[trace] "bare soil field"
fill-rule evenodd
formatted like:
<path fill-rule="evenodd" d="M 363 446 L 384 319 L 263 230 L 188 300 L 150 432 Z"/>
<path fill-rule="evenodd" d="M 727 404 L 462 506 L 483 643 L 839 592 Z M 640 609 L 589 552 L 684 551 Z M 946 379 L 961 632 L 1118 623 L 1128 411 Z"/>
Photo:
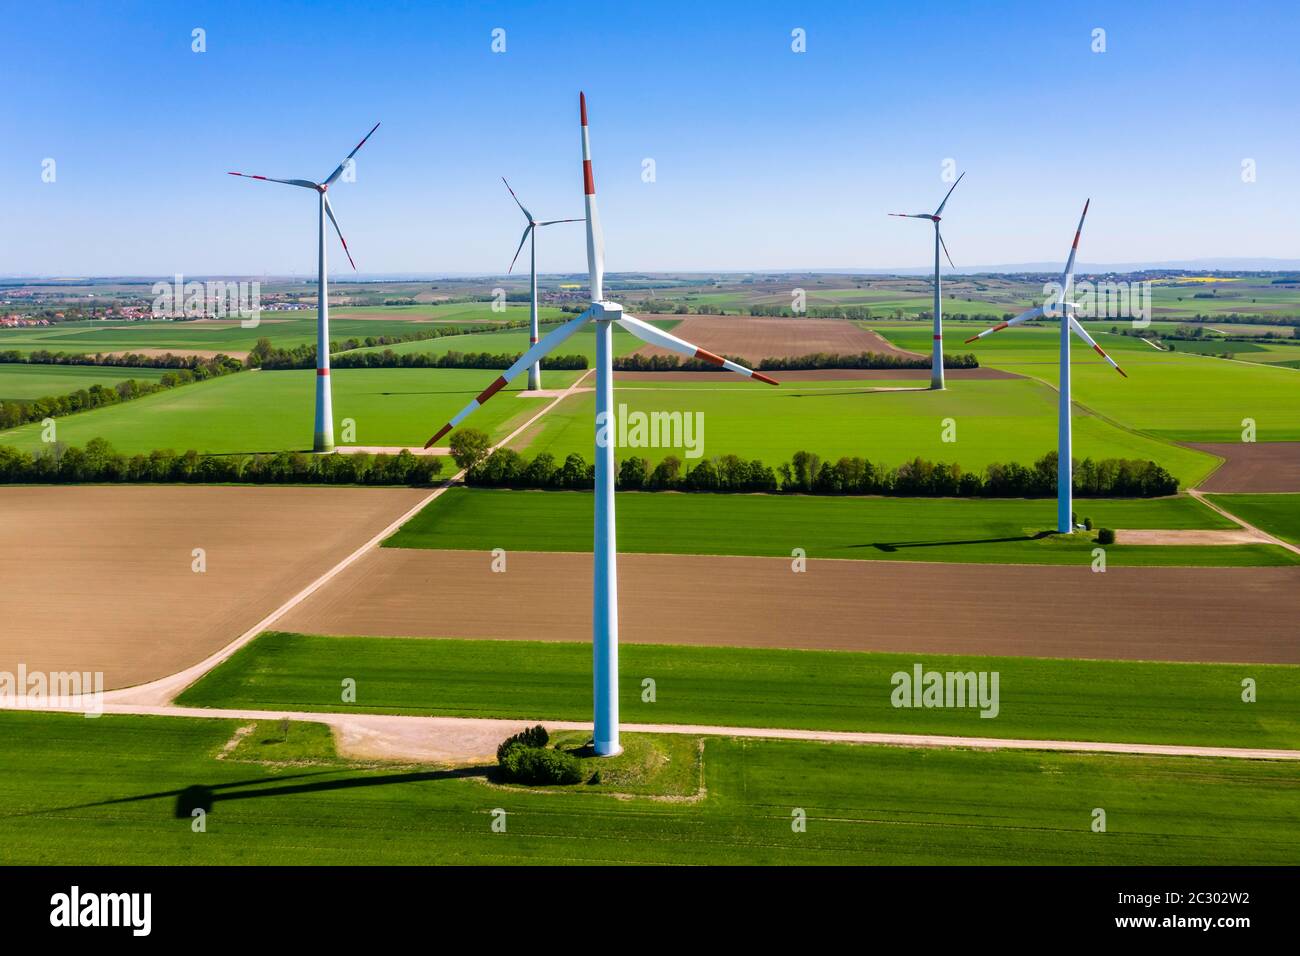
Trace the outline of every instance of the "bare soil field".
<path fill-rule="evenodd" d="M 785 559 L 672 555 L 625 555 L 620 558 L 621 639 L 625 642 L 1147 660 L 1300 663 L 1300 645 L 1293 633 L 1300 568 L 1115 568 L 1098 575 L 1087 568 L 810 560 L 806 573 L 794 574 Z M 592 569 L 589 554 L 511 552 L 506 573 L 492 573 L 490 553 L 376 548 L 275 623 L 278 629 L 338 635 L 412 636 L 580 641 L 589 639 Z"/>
<path fill-rule="evenodd" d="M 15 673 L 22 663 L 30 671 L 103 671 L 106 688 L 127 686 L 174 673 L 228 644 L 380 531 L 428 493 L 427 489 L 186 486 L 19 486 L 0 490 L 0 581 L 4 582 L 3 612 L 0 616 L 0 670 Z M 205 549 L 206 572 L 192 571 L 195 548 Z"/>
<path fill-rule="evenodd" d="M 856 354 L 866 351 L 921 359 L 920 354 L 899 350 L 880 335 L 846 320 L 805 318 L 798 319 L 739 316 L 691 316 L 683 317 L 671 333 L 697 346 L 721 355 L 738 356 L 757 362 L 765 358 L 786 358 L 818 353 Z M 669 355 L 668 351 L 647 345 L 637 351 L 644 355 Z M 641 318 L 668 320 L 681 318 L 673 315 L 650 315 Z"/>
<path fill-rule="evenodd" d="M 1243 528 L 1216 530 L 1180 529 L 1175 530 L 1165 529 L 1150 530 L 1142 529 L 1116 530 L 1116 543 L 1139 545 L 1173 545 L 1220 546 L 1263 543 L 1272 544 L 1272 540 L 1259 533 Z"/>
<path fill-rule="evenodd" d="M 101 353 L 107 356 L 120 357 L 132 354 L 154 357 L 162 357 L 167 355 L 182 356 L 193 356 L 204 359 L 210 359 L 223 354 L 236 359 L 245 360 L 248 354 L 247 350 L 235 350 L 225 349 L 221 350 L 205 349 L 173 348 L 139 348 L 137 349 L 125 350 Z"/>
<path fill-rule="evenodd" d="M 826 369 L 782 371 L 776 370 L 766 373 L 782 382 L 891 380 L 900 381 L 915 381 L 929 385 L 930 373 L 928 368 L 913 369 Z M 739 380 L 734 372 L 701 372 L 679 371 L 655 372 L 633 372 L 615 371 L 615 380 L 622 383 L 645 382 L 734 382 Z M 945 369 L 945 379 L 987 380 L 1021 378 L 1018 374 L 994 368 L 981 367 L 972 369 Z"/>
<path fill-rule="evenodd" d="M 1199 486 L 1198 490 L 1207 492 L 1234 493 L 1300 492 L 1300 442 L 1279 442 L 1257 443 L 1228 442 L 1224 443 L 1185 443 L 1190 447 L 1206 451 L 1225 459 L 1224 464 Z"/>

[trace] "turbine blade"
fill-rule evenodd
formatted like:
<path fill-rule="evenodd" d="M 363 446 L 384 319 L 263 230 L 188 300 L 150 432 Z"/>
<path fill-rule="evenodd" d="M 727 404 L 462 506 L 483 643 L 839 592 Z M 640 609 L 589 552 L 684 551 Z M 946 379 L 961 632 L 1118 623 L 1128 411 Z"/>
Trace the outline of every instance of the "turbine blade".
<path fill-rule="evenodd" d="M 352 159 L 359 150 L 381 124 L 377 122 L 374 127 L 370 130 L 345 158 L 328 178 L 325 180 L 323 185 L 328 186 L 333 184 L 343 172 L 348 161 Z"/>
<path fill-rule="evenodd" d="M 355 263 L 352 258 L 345 239 L 342 233 L 329 201 L 328 196 L 322 194 L 326 211 L 330 220 L 333 224 L 346 254 L 353 269 L 356 271 Z"/>
<path fill-rule="evenodd" d="M 287 184 L 315 190 L 319 188 L 317 184 L 306 180 L 296 179 L 281 179 L 239 172 L 228 172 L 229 175 L 271 182 Z"/>
<path fill-rule="evenodd" d="M 591 319 L 591 310 L 589 309 L 550 332 L 528 350 L 508 369 L 427 441 L 424 447 L 429 448 L 455 427 L 472 412 L 482 405 L 527 368 L 539 361 Z"/>
<path fill-rule="evenodd" d="M 942 212 L 950 196 L 965 175 L 964 171 L 957 179 L 950 188 L 940 205 L 935 211 L 934 216 L 938 217 Z"/>
<path fill-rule="evenodd" d="M 589 138 L 585 93 L 580 92 L 580 115 L 585 205 L 587 229 L 587 253 L 589 269 L 589 277 L 592 301 L 601 301 L 603 297 L 604 241 L 597 208 Z"/>
<path fill-rule="evenodd" d="M 1127 373 L 1104 351 L 1072 315 L 1068 319 L 1071 330 L 1078 335 L 1121 374 L 1122 376 L 1127 377 Z"/>
<path fill-rule="evenodd" d="M 1036 307 L 1018 315 L 1012 319 L 1001 323 L 984 331 L 973 337 L 965 340 L 965 344 L 970 344 L 991 334 L 1043 315 L 1044 311 L 1043 307 Z"/>
<path fill-rule="evenodd" d="M 914 218 L 931 220 L 934 218 L 929 214 L 915 214 L 893 213 L 889 213 L 886 215 L 894 217 Z"/>
<path fill-rule="evenodd" d="M 533 218 L 531 212 L 525 207 L 522 204 L 504 176 L 503 175 L 502 179 L 514 200 L 531 224 Z"/>
<path fill-rule="evenodd" d="M 1063 304 L 1068 297 L 1073 280 L 1076 256 L 1084 221 L 1086 217 L 1090 203 L 1090 198 L 1085 203 L 1078 225 L 1062 279 L 1062 290 L 1059 302 Z"/>
<path fill-rule="evenodd" d="M 574 219 L 564 219 L 538 222 L 537 226 L 545 226 L 553 224 L 572 222 L 581 222 L 586 220 L 581 218 Z"/>
<path fill-rule="evenodd" d="M 744 376 L 753 378 L 771 385 L 780 385 L 777 381 L 765 375 L 703 349 L 624 312 L 623 317 L 615 321 L 626 330 L 647 343 L 661 347 L 688 358 L 696 358 Z"/>
<path fill-rule="evenodd" d="M 512 272 L 514 264 L 515 264 L 525 242 L 528 238 L 530 231 L 534 228 L 531 222 L 526 226 L 509 269 L 508 270 L 508 275 Z"/>
<path fill-rule="evenodd" d="M 947 257 L 951 267 L 955 269 L 955 266 L 947 249 L 946 244 L 943 240 L 941 234 L 938 230 L 937 223 L 936 228 L 940 243 L 946 256 Z"/>

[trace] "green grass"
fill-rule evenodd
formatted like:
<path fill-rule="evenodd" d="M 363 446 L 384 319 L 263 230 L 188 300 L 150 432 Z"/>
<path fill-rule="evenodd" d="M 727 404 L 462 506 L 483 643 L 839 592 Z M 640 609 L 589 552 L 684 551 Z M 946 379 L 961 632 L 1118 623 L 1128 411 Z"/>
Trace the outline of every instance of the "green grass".
<path fill-rule="evenodd" d="M 97 384 L 107 386 L 132 379 L 142 382 L 156 382 L 166 373 L 166 369 L 51 365 L 0 364 L 0 401 L 29 400 L 71 393 Z"/>
<path fill-rule="evenodd" d="M 9 864 L 601 864 L 605 863 L 740 864 L 1291 864 L 1300 861 L 1300 824 L 1294 810 L 1298 781 L 1292 765 L 1234 760 L 931 750 L 708 739 L 703 756 L 706 797 L 695 802 L 616 798 L 580 786 L 550 793 L 492 786 L 476 776 L 418 768 L 364 769 L 342 762 L 287 769 L 215 757 L 240 722 L 110 715 L 91 721 L 74 715 L 0 713 L 0 765 L 9 768 L 0 795 L 0 838 Z M 204 833 L 194 833 L 185 806 L 207 795 L 211 800 Z M 1092 809 L 1107 811 L 1107 833 L 1091 833 Z M 507 810 L 507 833 L 492 833 L 493 808 Z M 807 812 L 806 833 L 791 832 L 795 807 Z"/>
<path fill-rule="evenodd" d="M 218 453 L 245 453 L 311 449 L 316 379 L 314 370 L 244 372 L 178 388 L 135 401 L 57 419 L 58 439 L 77 446 L 95 437 L 106 438 L 119 452 L 134 453 L 160 448 Z M 341 369 L 332 374 L 336 441 L 343 442 L 343 419 L 352 418 L 356 423 L 355 445 L 421 446 L 437 429 L 499 375 L 498 371 L 454 369 Z M 473 425 L 500 438 L 544 406 L 544 399 L 521 399 L 518 392 L 526 383 L 523 376 L 475 415 Z M 0 441 L 34 451 L 42 445 L 39 422 L 1 433 Z M 572 383 L 582 372 L 548 372 L 546 385 L 559 388 Z"/>
<path fill-rule="evenodd" d="M 1300 545 L 1300 494 L 1215 494 L 1207 496 L 1220 506 L 1261 529 L 1293 544 Z"/>
<path fill-rule="evenodd" d="M 951 380 L 946 391 L 930 391 L 911 381 L 907 391 L 869 389 L 898 383 L 880 382 L 787 383 L 777 388 L 757 383 L 672 383 L 669 388 L 648 382 L 627 382 L 615 388 L 616 407 L 626 405 L 628 413 L 678 412 L 703 414 L 703 456 L 737 454 L 747 459 L 758 458 L 775 467 L 801 449 L 832 459 L 854 454 L 891 467 L 920 456 L 935 461 L 958 462 L 965 470 L 982 471 L 990 462 L 1032 462 L 1057 446 L 1056 393 L 1043 383 L 1027 380 Z M 1076 414 L 1074 421 L 1075 457 L 1154 459 L 1189 487 L 1212 471 L 1217 461 L 1204 453 L 1137 435 L 1088 414 Z M 526 455 L 547 451 L 561 460 L 574 451 L 591 459 L 595 400 L 591 392 L 569 398 L 513 444 Z M 640 454 L 656 462 L 668 454 L 685 455 L 685 447 L 622 448 L 619 455 Z M 956 441 L 944 442 L 945 420 L 955 422 Z"/>
<path fill-rule="evenodd" d="M 789 558 L 792 547 L 802 547 L 810 558 L 1090 565 L 1094 534 L 1043 535 L 1055 525 L 1055 499 L 956 499 L 652 493 L 623 493 L 617 496 L 619 547 L 623 553 L 727 554 Z M 501 547 L 508 550 L 591 552 L 592 497 L 590 493 L 454 488 L 437 498 L 385 542 L 384 546 L 468 550 Z M 1236 525 L 1191 497 L 1079 500 L 1075 504 L 1080 517 L 1092 517 L 1096 527 L 1158 529 L 1230 529 Z M 1277 546 L 1140 546 L 1108 545 L 1107 560 L 1112 566 L 1297 564 L 1296 556 Z"/>
<path fill-rule="evenodd" d="M 261 323 L 256 328 L 243 329 L 236 318 L 224 326 L 204 325 L 189 321 L 90 321 L 59 323 L 48 327 L 0 329 L 0 351 L 11 349 L 27 352 L 38 349 L 86 354 L 148 348 L 247 351 L 263 336 L 280 348 L 316 343 L 316 316 L 313 310 L 296 312 L 263 312 Z M 351 338 L 406 334 L 441 326 L 465 324 L 468 329 L 484 323 L 528 320 L 528 305 L 510 302 L 505 312 L 492 312 L 490 301 L 407 307 L 361 307 L 332 305 L 330 316 L 330 339 L 340 343 Z"/>
<path fill-rule="evenodd" d="M 624 723 L 663 723 L 1274 748 L 1300 749 L 1300 666 L 1232 665 L 951 656 L 628 644 L 620 648 L 620 711 Z M 590 719 L 591 651 L 589 643 L 317 636 L 272 632 L 264 634 L 187 689 L 176 702 L 189 706 L 569 720 Z M 893 673 L 911 672 L 918 661 L 926 670 L 999 672 L 1000 711 L 994 719 L 983 718 L 976 708 L 893 708 Z M 343 678 L 356 679 L 357 704 L 341 704 L 339 688 Z M 1241 702 L 1241 680 L 1254 677 L 1259 688 L 1258 703 Z M 656 681 L 656 702 L 642 701 L 642 680 L 648 677 Z"/>
<path fill-rule="evenodd" d="M 1122 378 L 1078 339 L 1072 345 L 1072 392 L 1075 402 L 1124 426 L 1161 438 L 1180 441 L 1239 441 L 1245 418 L 1256 421 L 1258 441 L 1300 441 L 1300 382 L 1292 369 L 1275 365 L 1229 361 L 1183 352 L 1160 352 L 1134 338 L 1105 333 L 1112 323 L 1088 322 L 1095 339 L 1127 370 L 1128 378 Z M 1054 387 L 1058 381 L 1059 327 L 1054 324 L 1006 330 L 970 346 L 950 345 L 949 351 L 974 352 L 984 364 L 1040 379 Z M 900 324 L 867 323 L 901 348 L 917 349 L 926 339 L 925 331 Z M 956 341 L 975 332 L 977 325 L 955 323 L 944 334 Z"/>
<path fill-rule="evenodd" d="M 452 351 L 466 352 L 521 353 L 529 348 L 529 331 L 525 328 L 516 330 L 451 336 L 384 346 L 365 347 L 348 354 L 392 351 L 397 354 L 419 354 L 442 355 Z M 594 367 L 595 357 L 595 337 L 592 327 L 588 325 L 572 335 L 568 340 L 556 348 L 554 355 L 584 355 Z M 613 350 L 617 357 L 639 349 L 645 343 L 620 328 L 613 330 Z M 557 309 L 544 309 L 540 311 L 541 332 L 543 336 L 565 321 L 574 317 Z M 679 323 L 672 320 L 656 320 L 653 324 L 660 328 L 669 329 Z"/>

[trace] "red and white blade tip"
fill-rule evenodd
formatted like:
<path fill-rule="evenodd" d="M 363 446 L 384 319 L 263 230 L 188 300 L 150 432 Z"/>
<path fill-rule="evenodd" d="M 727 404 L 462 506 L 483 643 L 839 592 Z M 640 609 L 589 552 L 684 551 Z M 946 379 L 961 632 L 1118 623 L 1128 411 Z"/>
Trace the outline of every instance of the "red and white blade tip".
<path fill-rule="evenodd" d="M 452 429 L 452 424 L 446 424 L 431 438 L 425 443 L 424 448 L 430 448 Z"/>
<path fill-rule="evenodd" d="M 585 92 L 580 91 L 580 113 L 581 125 L 584 127 L 588 125 L 585 96 Z"/>

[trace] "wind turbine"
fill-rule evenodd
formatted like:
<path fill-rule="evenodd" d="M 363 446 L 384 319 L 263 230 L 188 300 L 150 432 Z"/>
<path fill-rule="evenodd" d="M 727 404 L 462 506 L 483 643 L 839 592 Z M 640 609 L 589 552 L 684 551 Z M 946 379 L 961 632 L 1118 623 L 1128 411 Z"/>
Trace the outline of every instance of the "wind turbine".
<path fill-rule="evenodd" d="M 912 214 L 890 213 L 891 216 L 923 219 L 932 221 L 935 235 L 934 264 L 934 299 L 932 349 L 931 389 L 941 389 L 945 388 L 942 343 L 942 319 L 940 265 L 939 253 L 941 247 L 951 266 L 955 268 L 941 236 L 940 229 L 941 214 L 950 196 L 965 175 L 964 171 L 952 185 L 939 206 L 933 214 Z"/>
<path fill-rule="evenodd" d="M 581 134 L 591 305 L 583 313 L 548 333 L 425 444 L 428 448 L 525 370 L 586 325 L 593 322 L 597 348 L 596 369 L 593 637 L 594 751 L 602 757 L 620 753 L 618 713 L 618 635 L 614 465 L 615 422 L 613 408 L 612 329 L 614 323 L 647 343 L 777 386 L 776 380 L 707 351 L 624 312 L 619 304 L 603 300 L 604 253 L 590 154 L 585 95 L 580 93 Z"/>
<path fill-rule="evenodd" d="M 315 423 L 313 447 L 314 452 L 331 452 L 334 448 L 331 388 L 330 384 L 327 263 L 325 222 L 327 215 L 335 229 L 354 271 L 356 267 L 326 194 L 329 186 L 338 180 L 351 160 L 380 124 L 376 124 L 329 176 L 321 183 L 299 179 L 280 179 L 231 171 L 229 175 L 291 185 L 316 190 L 319 197 L 318 266 L 317 374 Z"/>
<path fill-rule="evenodd" d="M 1072 500 L 1072 453 L 1070 331 L 1074 332 L 1123 376 L 1127 378 L 1127 374 L 1093 339 L 1075 317 L 1079 305 L 1067 300 L 1073 281 L 1076 254 L 1084 221 L 1090 203 L 1086 200 L 1061 281 L 1059 294 L 1044 307 L 1032 308 L 965 341 L 969 344 L 998 331 L 1038 317 L 1060 317 L 1058 443 L 1058 533 L 1073 533 Z"/>
<path fill-rule="evenodd" d="M 538 303 L 536 257 L 536 228 L 561 223 L 583 221 L 582 219 L 568 219 L 545 221 L 536 221 L 529 210 L 522 204 L 507 181 L 502 177 L 505 184 L 527 220 L 527 225 L 507 274 L 511 272 L 525 241 L 532 237 L 532 242 L 530 247 L 531 259 L 530 336 L 530 346 L 538 344 L 539 336 Z M 541 389 L 540 360 L 529 367 L 528 390 L 537 390 Z"/>

